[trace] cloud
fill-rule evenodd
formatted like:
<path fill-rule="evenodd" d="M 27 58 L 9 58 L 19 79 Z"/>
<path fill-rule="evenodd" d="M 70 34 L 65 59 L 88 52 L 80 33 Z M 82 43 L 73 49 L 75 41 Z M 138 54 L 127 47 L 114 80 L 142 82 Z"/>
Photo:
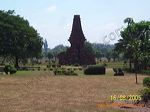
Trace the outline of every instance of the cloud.
<path fill-rule="evenodd" d="M 47 9 L 48 12 L 54 12 L 56 10 L 56 6 L 52 5 L 51 7 L 50 5 Z"/>

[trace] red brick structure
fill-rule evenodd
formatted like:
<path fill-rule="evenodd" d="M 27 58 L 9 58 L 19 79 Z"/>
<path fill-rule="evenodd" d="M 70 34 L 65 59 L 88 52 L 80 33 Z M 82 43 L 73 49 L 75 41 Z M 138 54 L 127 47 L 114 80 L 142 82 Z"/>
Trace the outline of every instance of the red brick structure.
<path fill-rule="evenodd" d="M 70 42 L 71 46 L 72 47 L 68 48 L 66 52 L 63 52 L 58 55 L 59 63 L 59 64 L 64 65 L 76 65 L 74 64 L 82 65 L 86 65 L 95 64 L 95 58 L 92 53 L 91 55 L 85 47 L 85 41 L 86 41 L 85 37 L 83 33 L 80 19 L 80 15 L 75 15 L 73 21 L 72 31 L 70 37 L 68 41 Z"/>

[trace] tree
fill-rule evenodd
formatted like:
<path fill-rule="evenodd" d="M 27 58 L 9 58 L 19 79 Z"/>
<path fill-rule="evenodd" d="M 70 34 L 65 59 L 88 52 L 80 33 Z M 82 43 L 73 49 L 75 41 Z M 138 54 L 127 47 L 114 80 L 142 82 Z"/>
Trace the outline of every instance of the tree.
<path fill-rule="evenodd" d="M 131 52 L 133 51 L 131 50 L 129 50 L 129 51 L 125 53 L 125 55 L 129 60 L 130 72 L 132 69 L 132 57 L 133 57 Z M 130 33 L 131 35 L 130 26 L 134 24 L 134 20 L 131 18 L 126 18 L 124 21 L 124 23 L 127 23 L 129 28 L 127 30 L 129 35 Z M 131 38 L 131 36 L 128 37 Z"/>
<path fill-rule="evenodd" d="M 112 57 L 112 51 L 108 50 L 106 54 L 106 59 L 107 57 L 108 62 L 110 62 Z"/>
<path fill-rule="evenodd" d="M 110 52 L 112 52 L 114 49 L 114 45 L 108 45 L 97 43 L 93 43 L 91 44 L 93 49 L 93 50 L 95 53 L 95 57 L 98 58 L 104 57 L 109 58 L 109 61 L 111 57 L 112 59 L 112 57 L 111 53 L 107 53 Z"/>
<path fill-rule="evenodd" d="M 49 60 L 49 64 L 50 63 L 50 59 L 54 58 L 53 57 L 53 54 L 50 52 L 48 52 L 47 56 Z"/>
<path fill-rule="evenodd" d="M 102 54 L 100 50 L 95 50 L 94 48 L 95 56 L 98 60 L 99 59 L 102 57 Z"/>
<path fill-rule="evenodd" d="M 19 68 L 19 60 L 22 59 L 36 57 L 41 54 L 43 42 L 42 38 L 32 26 L 30 26 L 29 22 L 23 18 L 18 15 L 15 15 L 14 11 L 8 10 L 10 11 L 0 11 L 0 49 L 0 55 L 8 57 L 9 56 L 13 58 L 15 58 L 15 67 Z"/>
<path fill-rule="evenodd" d="M 129 41 L 136 36 L 132 35 L 135 34 L 133 32 L 133 28 L 132 27 L 134 24 L 134 22 L 132 18 L 127 18 L 124 20 L 124 24 L 125 23 L 129 24 L 127 26 L 127 28 L 123 29 L 125 30 L 121 32 L 121 37 L 122 37 L 124 38 L 119 40 L 119 41 L 120 42 L 115 45 L 115 50 L 121 52 L 125 53 L 124 54 L 124 57 L 127 59 L 129 59 L 130 72 L 132 70 L 132 66 L 133 56 L 133 50 L 129 44 Z"/>
<path fill-rule="evenodd" d="M 115 62 L 118 57 L 119 59 L 119 53 L 117 51 L 113 50 L 112 53 L 112 57 Z"/>
<path fill-rule="evenodd" d="M 127 28 L 124 29 L 121 33 L 122 39 L 119 40 L 119 43 L 116 44 L 116 49 L 121 52 L 123 52 L 127 57 L 125 58 L 128 58 L 133 61 L 134 65 L 135 74 L 136 78 L 136 84 L 137 82 L 137 71 L 141 70 L 141 65 L 145 65 L 147 69 L 148 64 L 149 66 L 150 60 L 150 50 L 149 52 L 150 46 L 150 22 L 142 21 L 138 23 L 134 23 L 128 22 L 131 24 L 128 24 Z"/>
<path fill-rule="evenodd" d="M 130 36 L 129 35 L 125 35 L 123 34 L 127 31 L 125 29 L 124 32 L 121 32 L 122 37 L 127 37 L 122 39 L 121 38 L 118 42 L 118 43 L 115 44 L 115 49 L 114 50 L 119 53 L 123 53 L 124 54 L 124 58 L 128 60 L 129 60 L 129 67 L 131 72 L 132 68 L 132 64 L 133 54 L 132 55 L 133 50 L 131 48 L 128 43 L 129 40 L 130 42 Z"/>
<path fill-rule="evenodd" d="M 58 54 L 67 50 L 68 46 L 58 45 L 51 50 L 51 51 L 56 58 Z"/>
<path fill-rule="evenodd" d="M 94 57 L 94 51 L 92 47 L 92 44 L 89 42 L 85 42 L 85 47 L 89 54 L 92 54 Z"/>
<path fill-rule="evenodd" d="M 44 45 L 44 50 L 45 58 L 47 56 L 48 50 L 48 44 L 46 39 L 45 38 Z"/>

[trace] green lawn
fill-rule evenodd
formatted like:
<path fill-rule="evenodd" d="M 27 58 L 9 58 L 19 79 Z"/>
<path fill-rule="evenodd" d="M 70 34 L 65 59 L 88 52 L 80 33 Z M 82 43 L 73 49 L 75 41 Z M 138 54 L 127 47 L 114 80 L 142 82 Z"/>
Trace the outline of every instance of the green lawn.
<path fill-rule="evenodd" d="M 116 62 L 111 61 L 111 62 L 101 62 L 97 65 L 103 65 L 105 63 L 106 65 L 106 67 L 111 68 L 123 68 L 124 66 L 124 62 L 120 61 L 116 61 Z"/>

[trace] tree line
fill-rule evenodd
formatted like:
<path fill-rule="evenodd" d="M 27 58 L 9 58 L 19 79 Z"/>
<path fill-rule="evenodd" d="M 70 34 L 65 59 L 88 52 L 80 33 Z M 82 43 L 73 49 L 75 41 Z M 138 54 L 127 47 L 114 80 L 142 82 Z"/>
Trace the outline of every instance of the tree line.
<path fill-rule="evenodd" d="M 115 62 L 116 59 L 121 59 L 121 58 L 117 52 L 115 51 L 114 50 L 115 46 L 113 45 L 109 45 L 98 43 L 93 43 L 87 42 L 86 41 L 85 46 L 88 50 L 90 54 L 91 52 L 95 57 L 96 58 L 100 60 L 104 57 L 107 58 L 107 59 L 109 62 L 112 58 Z M 69 48 L 69 46 L 65 46 L 61 44 L 56 46 L 52 49 L 48 48 L 45 48 L 44 46 L 43 51 L 43 56 L 48 57 L 50 59 L 54 57 L 57 57 L 58 54 L 65 51 Z M 47 45 L 47 42 L 43 43 L 45 44 L 46 43 Z"/>

